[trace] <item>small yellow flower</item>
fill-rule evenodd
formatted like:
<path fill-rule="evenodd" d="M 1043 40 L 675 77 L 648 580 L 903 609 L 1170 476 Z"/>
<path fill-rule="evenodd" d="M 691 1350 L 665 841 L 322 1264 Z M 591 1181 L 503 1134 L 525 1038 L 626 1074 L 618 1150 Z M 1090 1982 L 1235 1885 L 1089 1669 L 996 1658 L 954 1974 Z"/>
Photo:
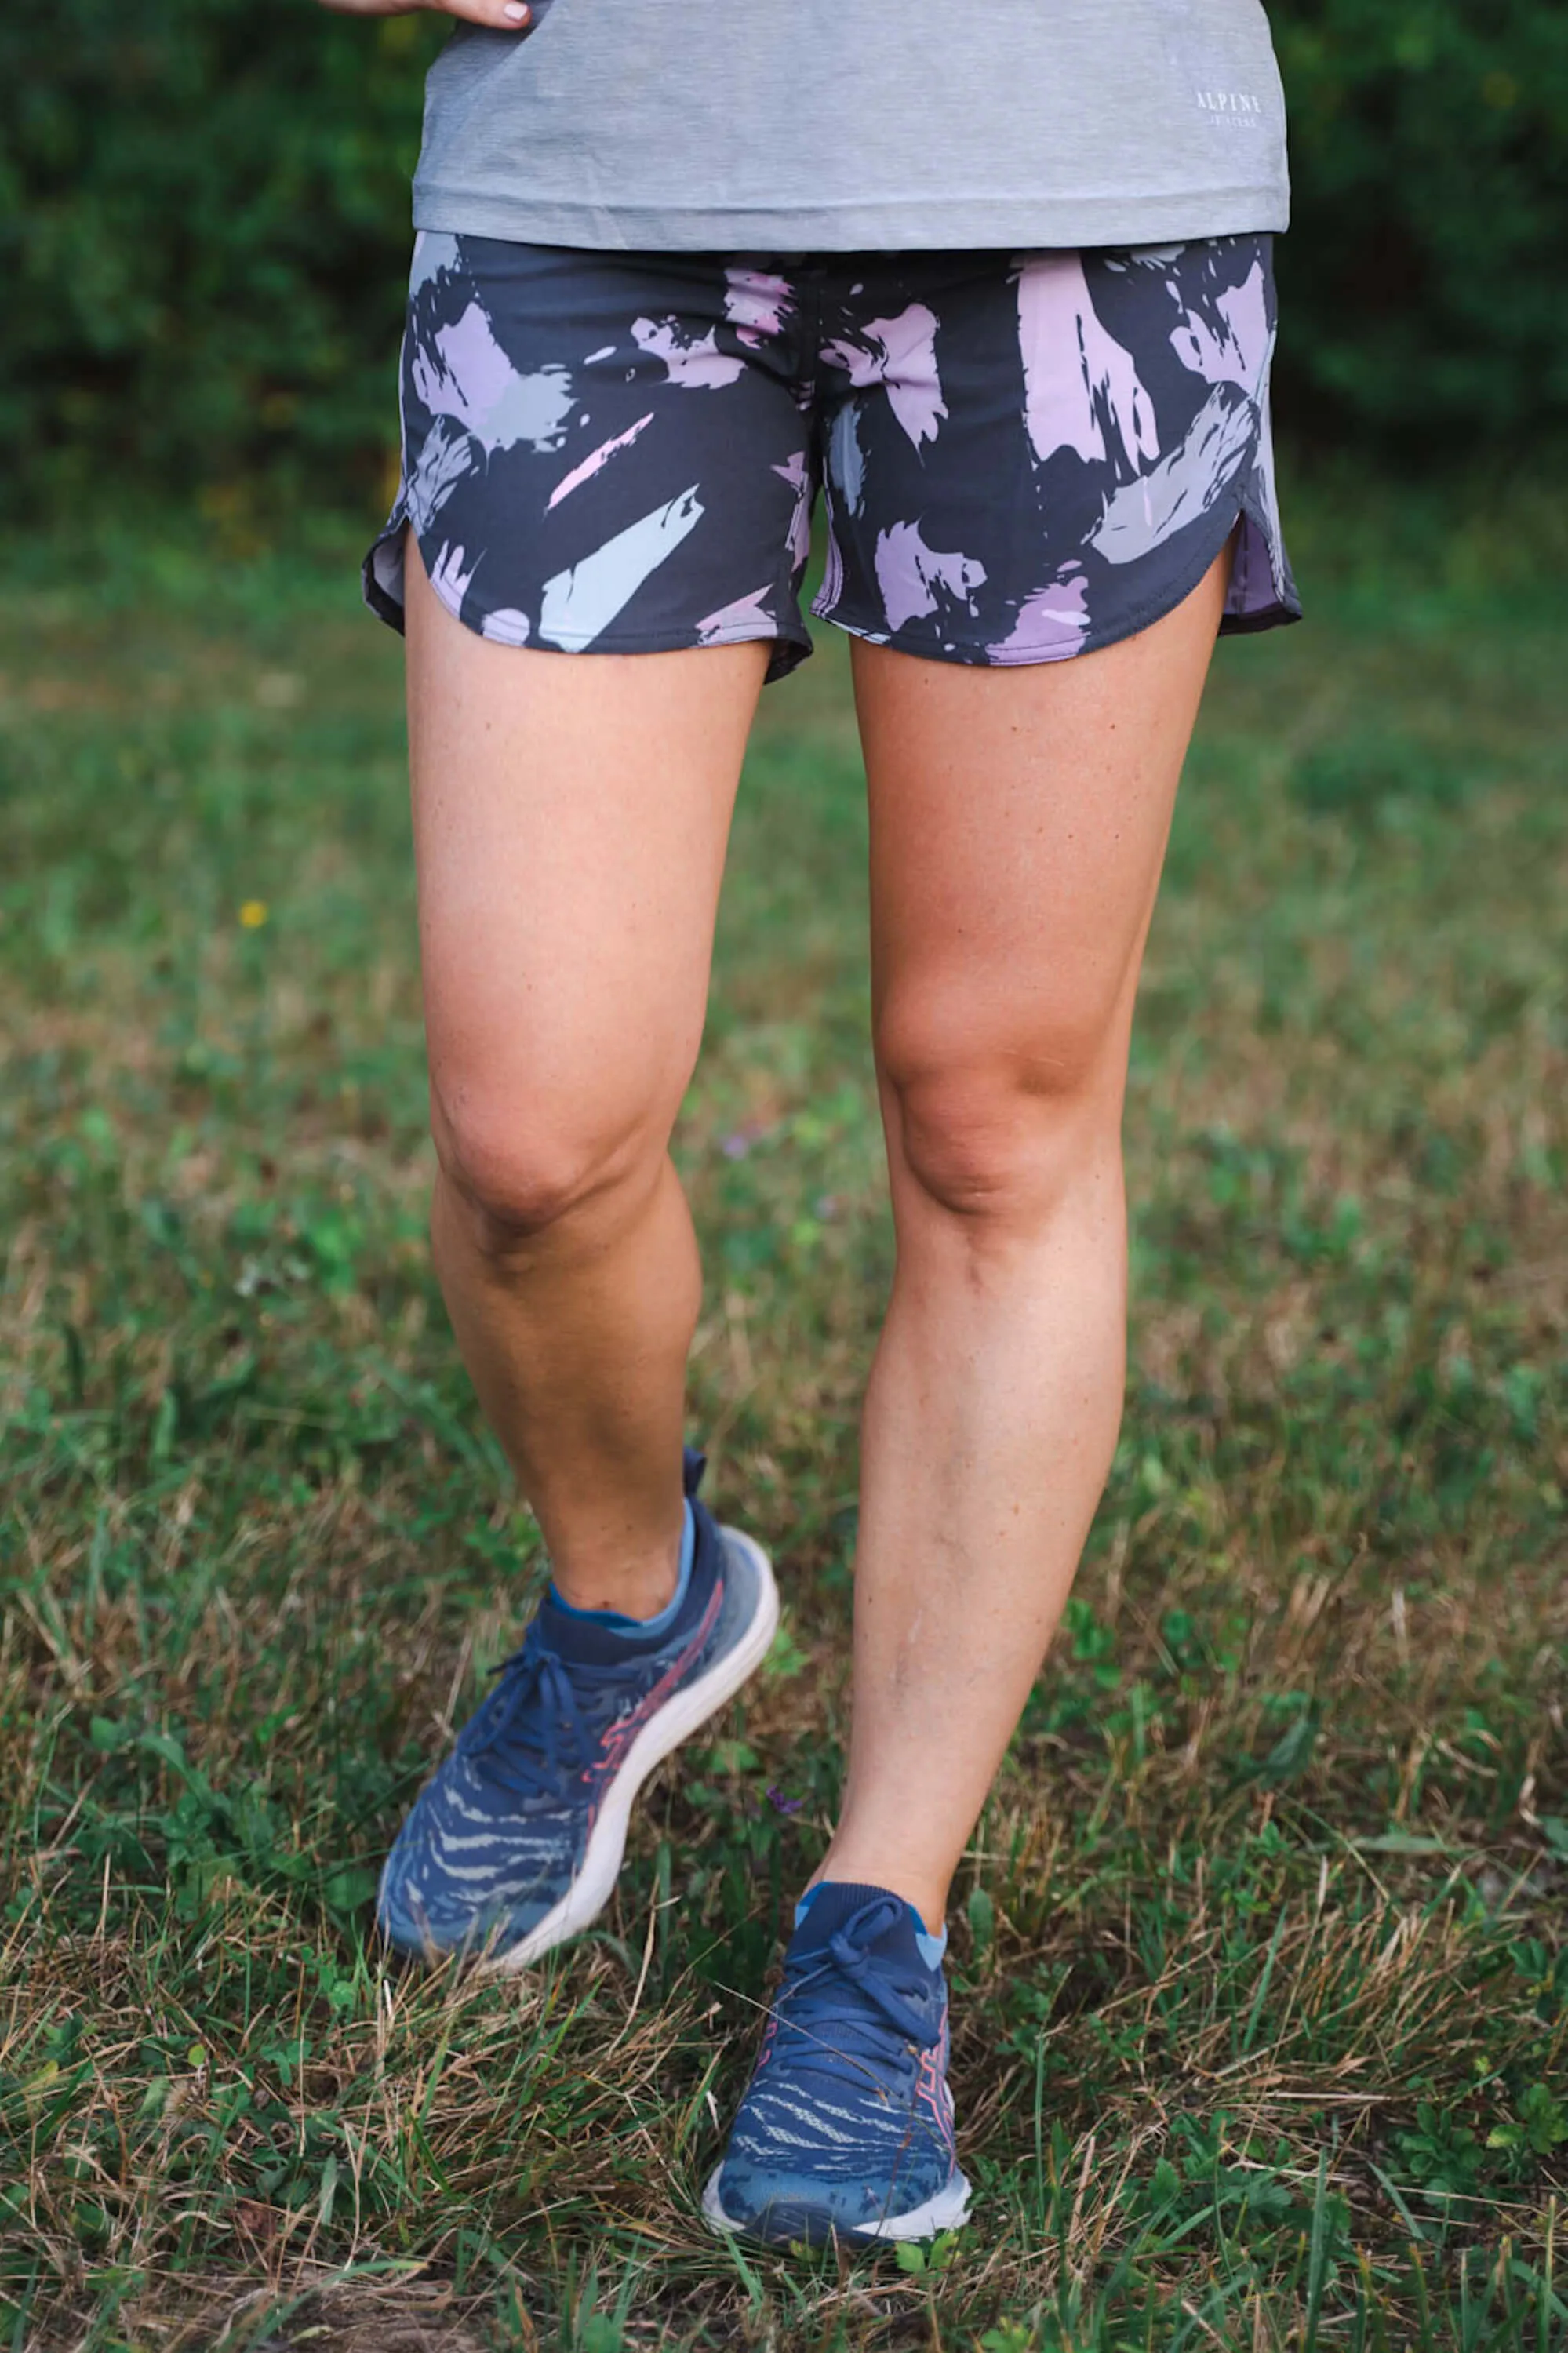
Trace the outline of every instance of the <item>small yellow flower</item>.
<path fill-rule="evenodd" d="M 250 899 L 242 903 L 238 911 L 238 920 L 243 927 L 251 930 L 260 929 L 268 920 L 270 911 L 267 902 L 258 899 Z"/>

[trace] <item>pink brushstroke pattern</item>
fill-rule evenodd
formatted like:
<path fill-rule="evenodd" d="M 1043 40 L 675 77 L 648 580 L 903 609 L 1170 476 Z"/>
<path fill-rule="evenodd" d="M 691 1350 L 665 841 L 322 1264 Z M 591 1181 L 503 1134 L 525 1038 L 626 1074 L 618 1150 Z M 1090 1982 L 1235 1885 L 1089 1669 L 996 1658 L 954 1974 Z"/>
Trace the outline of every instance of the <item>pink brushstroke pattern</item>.
<path fill-rule="evenodd" d="M 973 592 L 987 580 L 984 565 L 960 552 L 934 551 L 925 543 L 916 522 L 901 522 L 878 534 L 874 560 L 888 629 L 895 633 L 908 621 L 936 612 L 942 593 L 961 600 L 973 611 Z"/>
<path fill-rule="evenodd" d="M 785 279 L 776 274 L 738 267 L 726 267 L 726 320 L 735 328 L 738 340 L 752 349 L 759 348 L 768 338 L 779 336 L 795 306 L 793 291 Z"/>
<path fill-rule="evenodd" d="M 936 438 L 940 422 L 947 417 L 935 350 L 938 318 L 926 305 L 915 301 L 895 318 L 872 320 L 853 336 L 824 344 L 821 358 L 846 372 L 857 390 L 880 385 L 885 391 L 891 411 L 916 448 Z"/>
<path fill-rule="evenodd" d="M 742 358 L 718 353 L 715 329 L 709 329 L 705 336 L 691 338 L 683 336 L 679 321 L 672 317 L 657 321 L 641 317 L 632 323 L 631 336 L 641 349 L 664 363 L 669 381 L 683 388 L 717 390 L 735 382 L 743 375 L 747 364 Z"/>
<path fill-rule="evenodd" d="M 597 474 L 613 455 L 630 445 L 653 419 L 653 412 L 649 412 L 620 434 L 604 442 L 567 473 L 556 485 L 546 502 L 546 512 L 551 511 L 576 489 Z"/>
<path fill-rule="evenodd" d="M 1031 259 L 1022 266 L 1018 282 L 1019 336 L 1024 379 L 1026 428 L 1036 459 L 1043 462 L 1065 447 L 1087 461 L 1102 461 L 1107 457 L 1107 427 L 1119 442 L 1123 462 L 1134 469 L 1160 455 L 1154 408 L 1130 354 L 1103 327 L 1095 312 L 1080 258 L 1074 252 Z"/>

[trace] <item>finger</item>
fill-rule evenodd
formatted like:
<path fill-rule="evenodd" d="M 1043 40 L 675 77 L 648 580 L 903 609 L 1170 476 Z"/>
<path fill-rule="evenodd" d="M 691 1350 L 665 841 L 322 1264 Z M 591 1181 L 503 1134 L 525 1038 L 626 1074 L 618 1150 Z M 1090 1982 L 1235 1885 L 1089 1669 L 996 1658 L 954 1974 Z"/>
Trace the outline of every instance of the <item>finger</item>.
<path fill-rule="evenodd" d="M 531 21 L 531 10 L 526 0 L 437 0 L 442 11 L 461 20 L 502 30 L 519 31 L 525 29 Z"/>

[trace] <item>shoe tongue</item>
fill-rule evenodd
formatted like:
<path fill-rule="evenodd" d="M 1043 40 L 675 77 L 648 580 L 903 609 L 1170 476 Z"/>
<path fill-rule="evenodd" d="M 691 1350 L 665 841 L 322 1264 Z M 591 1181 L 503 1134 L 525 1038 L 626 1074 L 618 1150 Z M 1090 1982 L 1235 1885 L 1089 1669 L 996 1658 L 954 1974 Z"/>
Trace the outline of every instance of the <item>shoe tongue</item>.
<path fill-rule="evenodd" d="M 554 1605 L 547 1591 L 537 1614 L 541 1634 L 550 1650 L 569 1664 L 597 1666 L 620 1663 L 635 1652 L 635 1641 L 614 1625 L 570 1616 Z"/>
<path fill-rule="evenodd" d="M 922 1923 L 912 1906 L 887 1890 L 872 1884 L 830 1882 L 820 1883 L 810 1893 L 804 1914 L 795 1929 L 789 1948 L 792 1959 L 821 1949 L 869 1905 L 882 1908 L 885 1919 L 867 1948 L 887 1957 L 907 1958 L 928 1970 L 916 1941 L 922 1931 Z"/>

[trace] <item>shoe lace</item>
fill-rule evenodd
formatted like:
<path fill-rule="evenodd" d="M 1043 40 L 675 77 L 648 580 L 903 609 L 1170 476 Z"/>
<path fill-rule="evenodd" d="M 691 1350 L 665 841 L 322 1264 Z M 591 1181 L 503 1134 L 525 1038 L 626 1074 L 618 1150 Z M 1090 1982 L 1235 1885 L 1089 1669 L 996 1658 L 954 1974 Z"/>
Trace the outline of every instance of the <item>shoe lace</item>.
<path fill-rule="evenodd" d="M 789 1970 L 776 2006 L 781 2037 L 791 2032 L 803 2038 L 804 2047 L 790 2050 L 791 2066 L 829 2080 L 846 2061 L 879 2089 L 890 2071 L 906 2073 L 911 2052 L 927 2051 L 939 2040 L 940 2023 L 921 2012 L 905 1995 L 919 1989 L 912 1978 L 902 1991 L 886 1961 L 871 1948 L 899 1917 L 901 1906 L 892 1898 L 875 1898 L 853 1914 L 822 1950 Z"/>
<path fill-rule="evenodd" d="M 598 1733 L 621 1691 L 633 1688 L 646 1672 L 642 1661 L 582 1669 L 582 1683 L 574 1681 L 572 1665 L 547 1644 L 535 1620 L 520 1648 L 493 1671 L 494 1688 L 457 1739 L 457 1751 L 488 1780 L 524 1799 L 559 1795 L 563 1785 L 588 1763 Z"/>

